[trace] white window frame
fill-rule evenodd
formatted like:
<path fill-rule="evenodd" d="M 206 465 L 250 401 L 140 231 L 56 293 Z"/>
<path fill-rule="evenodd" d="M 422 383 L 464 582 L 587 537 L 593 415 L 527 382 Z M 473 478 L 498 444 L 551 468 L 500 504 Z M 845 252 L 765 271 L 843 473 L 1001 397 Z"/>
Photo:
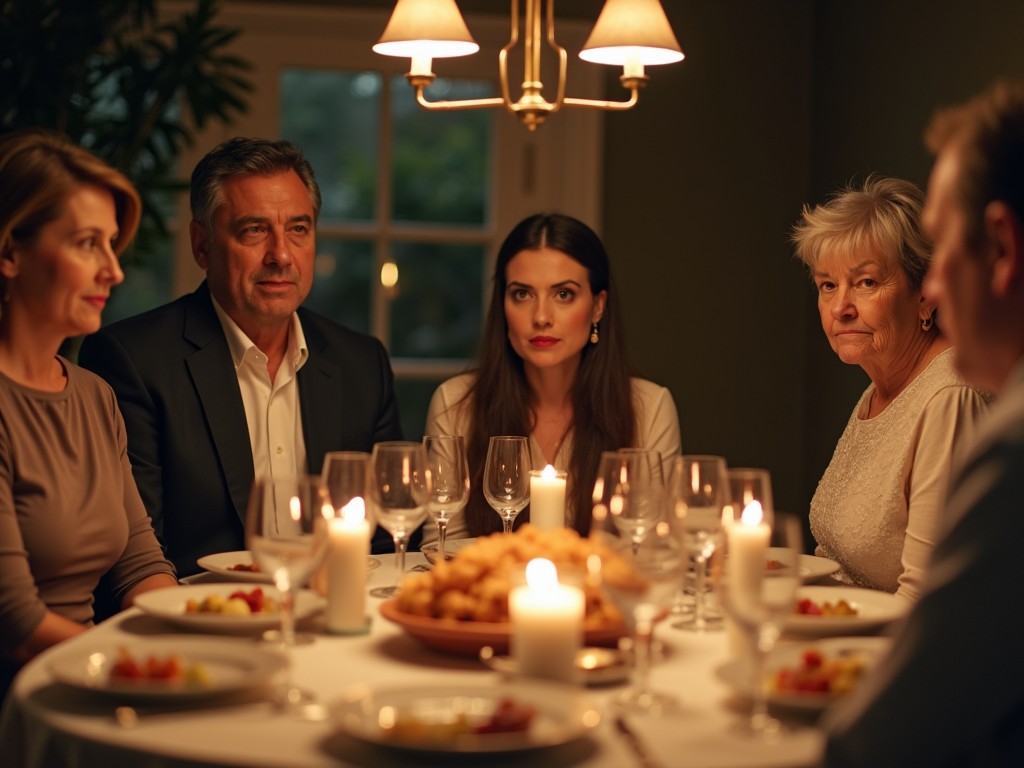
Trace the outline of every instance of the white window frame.
<path fill-rule="evenodd" d="M 600 232 L 603 172 L 603 116 L 598 110 L 570 108 L 561 110 L 532 133 L 504 110 L 496 110 L 489 216 L 482 236 L 461 234 L 455 228 L 433 226 L 393 228 L 386 218 L 373 224 L 319 225 L 321 235 L 357 235 L 374 239 L 377 274 L 394 240 L 409 240 L 482 243 L 487 253 L 481 297 L 484 302 L 498 245 L 515 223 L 536 211 L 559 211 L 578 217 Z M 182 154 L 181 161 L 186 176 L 208 149 L 235 135 L 279 137 L 279 72 L 287 67 L 379 71 L 387 76 L 406 72 L 409 61 L 373 54 L 371 46 L 384 30 L 390 11 L 228 1 L 221 6 L 218 23 L 242 29 L 231 50 L 254 65 L 248 76 L 255 85 L 248 111 L 229 126 L 216 125 L 200 134 L 194 147 Z M 508 16 L 470 16 L 465 20 L 482 50 L 473 56 L 435 61 L 432 69 L 439 75 L 498 81 L 497 51 L 509 40 Z M 562 20 L 556 23 L 558 41 L 570 52 L 568 96 L 603 99 L 603 68 L 575 58 L 591 25 Z M 175 296 L 193 290 L 204 277 L 192 258 L 187 227 L 180 226 L 176 243 L 173 292 Z M 393 366 L 399 378 L 444 377 L 464 368 L 465 361 L 393 359 Z M 383 289 L 375 284 L 370 331 L 386 341 L 388 308 Z M 192 4 L 173 0 L 162 0 L 160 12 L 172 17 L 189 9 Z M 510 62 L 511 90 L 515 99 L 521 67 L 514 55 Z M 388 153 L 389 125 L 382 132 L 381 153 Z M 189 221 L 187 198 L 182 200 L 179 222 Z M 554 62 L 554 51 L 544 50 L 545 62 Z"/>

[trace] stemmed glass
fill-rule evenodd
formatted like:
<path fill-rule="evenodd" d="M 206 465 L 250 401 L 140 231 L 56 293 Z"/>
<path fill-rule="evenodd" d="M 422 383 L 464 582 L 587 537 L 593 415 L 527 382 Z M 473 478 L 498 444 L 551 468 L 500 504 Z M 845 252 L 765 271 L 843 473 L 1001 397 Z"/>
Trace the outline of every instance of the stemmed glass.
<path fill-rule="evenodd" d="M 394 597 L 400 590 L 400 581 L 405 571 L 405 557 L 409 536 L 425 521 L 432 487 L 426 452 L 421 442 L 390 441 L 374 444 L 367 470 L 367 501 L 378 523 L 392 534 L 396 553 L 396 577 L 394 586 L 373 589 L 370 593 L 373 597 L 387 598 Z"/>
<path fill-rule="evenodd" d="M 295 595 L 324 557 L 327 547 L 326 521 L 333 513 L 320 477 L 311 475 L 277 477 L 258 477 L 253 484 L 247 509 L 246 532 L 247 545 L 260 570 L 270 575 L 279 593 L 281 627 L 279 637 L 284 652 L 289 658 L 296 641 L 309 639 L 296 636 L 294 610 Z M 308 704 L 312 697 L 289 683 L 285 685 L 279 703 L 286 708 Z"/>
<path fill-rule="evenodd" d="M 616 700 L 624 709 L 656 715 L 670 711 L 678 706 L 678 698 L 671 693 L 650 689 L 651 649 L 654 625 L 667 615 L 687 566 L 687 557 L 683 547 L 666 520 L 658 521 L 635 548 L 631 540 L 618 539 L 608 545 L 601 563 L 601 582 L 603 590 L 617 606 L 633 631 L 634 664 L 631 684 Z"/>
<path fill-rule="evenodd" d="M 488 503 L 501 517 L 504 533 L 511 533 L 514 520 L 521 510 L 529 503 L 531 458 L 528 438 L 523 436 L 492 436 L 489 441 L 483 479 L 484 485 L 484 495 Z"/>
<path fill-rule="evenodd" d="M 428 435 L 422 438 L 432 479 L 432 492 L 427 511 L 438 528 L 438 560 L 443 561 L 447 558 L 445 546 L 448 522 L 464 508 L 468 501 L 470 489 L 470 482 L 468 465 L 463 437 L 459 435 Z"/>
<path fill-rule="evenodd" d="M 768 713 L 765 673 L 765 661 L 782 632 L 785 621 L 794 611 L 800 581 L 798 560 L 802 547 L 802 525 L 795 515 L 774 513 L 770 505 L 770 484 L 765 473 L 760 478 L 754 473 L 744 473 L 733 486 L 733 499 L 722 514 L 726 534 L 726 556 L 717 580 L 723 607 L 749 639 L 753 654 L 752 711 L 742 730 L 752 735 L 770 739 L 780 732 L 782 725 Z M 774 567 L 768 568 L 768 548 L 771 552 Z"/>
<path fill-rule="evenodd" d="M 628 538 L 635 553 L 643 539 L 663 516 L 664 487 L 660 454 L 655 450 L 624 449 L 619 451 L 603 452 L 599 464 L 592 498 L 595 506 L 602 505 L 619 533 Z"/>
<path fill-rule="evenodd" d="M 700 632 L 721 627 L 721 618 L 709 616 L 707 610 L 706 577 L 708 561 L 721 541 L 722 533 L 722 511 L 729 497 L 729 484 L 725 459 L 719 456 L 703 455 L 684 455 L 675 457 L 670 478 L 670 520 L 694 558 L 694 614 L 675 623 L 674 627 Z"/>

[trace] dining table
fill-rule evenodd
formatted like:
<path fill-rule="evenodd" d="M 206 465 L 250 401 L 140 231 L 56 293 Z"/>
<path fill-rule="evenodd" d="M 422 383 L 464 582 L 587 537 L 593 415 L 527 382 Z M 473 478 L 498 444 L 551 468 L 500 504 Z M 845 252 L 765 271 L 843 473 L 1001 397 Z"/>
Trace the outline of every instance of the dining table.
<path fill-rule="evenodd" d="M 104 693 L 58 682 L 53 660 L 69 654 L 88 655 L 91 649 L 161 639 L 172 643 L 201 642 L 214 636 L 185 629 L 135 606 L 36 657 L 21 669 L 5 699 L 0 720 L 0 763 L 8 767 L 43 768 L 234 766 L 277 768 L 319 768 L 433 765 L 478 765 L 480 754 L 399 748 L 360 737 L 339 726 L 336 705 L 354 688 L 414 687 L 441 692 L 454 686 L 481 686 L 501 691 L 517 681 L 471 655 L 454 655 L 426 646 L 380 614 L 381 600 L 367 596 L 368 631 L 344 636 L 326 632 L 322 611 L 304 618 L 298 625 L 312 640 L 292 647 L 288 672 L 292 683 L 316 698 L 326 716 L 306 719 L 280 708 L 265 688 L 194 700 L 133 702 L 126 722 L 124 703 Z M 660 648 L 650 675 L 653 687 L 675 693 L 680 703 L 674 712 L 620 716 L 614 700 L 628 683 L 624 680 L 598 685 L 558 683 L 590 703 L 600 720 L 563 742 L 532 749 L 529 745 L 485 755 L 487 764 L 495 766 L 578 766 L 582 768 L 797 768 L 818 763 L 824 739 L 813 718 L 799 714 L 785 721 L 785 731 L 770 741 L 742 729 L 750 701 L 724 680 L 719 670 L 730 661 L 729 633 L 722 631 L 693 632 L 674 628 L 670 619 L 658 623 L 654 636 Z M 389 585 L 396 579 L 394 555 L 381 555 L 381 565 L 368 573 L 367 589 Z M 260 632 L 253 636 L 218 636 L 217 643 L 232 643 L 239 657 L 268 644 Z M 405 561 L 408 571 L 423 571 L 431 566 L 420 552 L 411 552 Z M 220 577 L 207 572 L 191 579 L 191 584 L 215 584 Z"/>

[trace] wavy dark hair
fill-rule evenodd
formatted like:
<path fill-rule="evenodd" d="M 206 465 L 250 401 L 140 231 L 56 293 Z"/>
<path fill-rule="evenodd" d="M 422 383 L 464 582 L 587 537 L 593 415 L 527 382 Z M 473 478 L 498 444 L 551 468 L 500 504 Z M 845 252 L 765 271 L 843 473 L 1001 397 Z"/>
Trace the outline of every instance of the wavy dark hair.
<path fill-rule="evenodd" d="M 624 336 L 608 256 L 602 241 L 590 227 L 573 217 L 555 213 L 539 213 L 525 219 L 514 227 L 499 249 L 492 282 L 492 292 L 478 352 L 474 380 L 466 396 L 469 419 L 467 451 L 471 474 L 471 497 L 465 510 L 468 532 L 474 536 L 501 530 L 500 518 L 487 503 L 482 492 L 483 469 L 490 435 L 531 435 L 535 421 L 531 394 L 524 372 L 523 362 L 509 343 L 504 304 L 507 285 L 507 265 L 520 252 L 545 248 L 559 250 L 586 267 L 592 295 L 607 291 L 604 311 L 598 323 L 600 342 L 585 345 L 571 394 L 573 443 L 568 472 L 567 502 L 574 511 L 576 530 L 586 536 L 591 524 L 591 496 L 601 452 L 633 445 L 637 428 Z M 517 525 L 529 519 L 528 510 L 517 517 Z"/>

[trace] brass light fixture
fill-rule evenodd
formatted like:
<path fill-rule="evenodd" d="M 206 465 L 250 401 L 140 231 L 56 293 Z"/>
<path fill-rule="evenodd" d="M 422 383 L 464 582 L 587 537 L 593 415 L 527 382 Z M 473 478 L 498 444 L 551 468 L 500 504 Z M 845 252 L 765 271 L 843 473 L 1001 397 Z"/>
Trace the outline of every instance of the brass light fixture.
<path fill-rule="evenodd" d="M 542 40 L 541 0 L 525 0 L 524 29 L 524 72 L 521 97 L 514 102 L 509 94 L 508 55 L 518 44 L 520 36 L 520 0 L 511 0 L 511 32 L 509 41 L 499 52 L 500 97 L 451 101 L 428 101 L 423 93 L 437 76 L 431 71 L 432 59 L 467 55 L 478 52 L 479 47 L 470 34 L 454 0 L 398 0 L 382 38 L 372 48 L 379 54 L 411 58 L 410 70 L 405 76 L 413 88 L 418 104 L 427 110 L 446 110 L 503 107 L 518 116 L 531 132 L 551 114 L 566 106 L 622 111 L 630 108 L 638 102 L 638 90 L 646 84 L 645 66 L 679 62 L 685 57 L 658 0 L 607 0 L 579 56 L 585 61 L 624 67 L 619 81 L 630 93 L 629 100 L 617 101 L 571 98 L 565 96 L 568 53 L 555 41 L 554 0 L 547 0 L 545 26 L 547 43 L 558 55 L 558 77 L 555 101 L 548 101 L 543 94 L 544 85 L 540 79 Z"/>

